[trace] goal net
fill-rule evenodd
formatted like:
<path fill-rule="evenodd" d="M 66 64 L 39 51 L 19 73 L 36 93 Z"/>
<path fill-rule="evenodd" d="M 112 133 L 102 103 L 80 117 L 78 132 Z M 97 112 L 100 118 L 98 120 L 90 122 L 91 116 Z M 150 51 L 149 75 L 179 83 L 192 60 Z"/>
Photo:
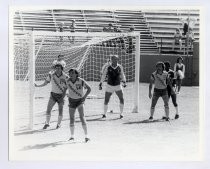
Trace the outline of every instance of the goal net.
<path fill-rule="evenodd" d="M 62 54 L 66 63 L 66 66 L 63 71 L 68 74 L 69 68 L 77 68 L 80 72 L 80 76 L 86 80 L 90 85 L 92 90 L 85 103 L 85 113 L 88 118 L 99 118 L 103 112 L 103 107 L 106 81 L 103 84 L 103 90 L 101 91 L 98 86 L 101 76 L 101 70 L 104 64 L 109 60 L 110 55 L 119 55 L 119 62 L 123 67 L 127 83 L 127 87 L 123 88 L 125 104 L 124 109 L 124 113 L 138 112 L 138 108 L 139 98 L 138 94 L 139 88 L 140 40 L 140 32 L 122 33 L 83 33 L 51 32 L 37 32 L 15 32 L 13 40 L 13 55 L 14 81 L 13 88 L 14 94 L 13 103 L 14 131 L 28 129 L 30 129 L 41 124 L 44 124 L 46 111 L 51 89 L 51 83 L 43 87 L 34 88 L 34 83 L 38 84 L 42 84 L 51 70 L 53 61 L 57 59 L 58 55 Z M 113 94 L 110 100 L 108 110 L 113 112 L 113 117 L 119 117 L 119 100 L 115 94 Z M 58 110 L 57 104 L 55 105 L 52 114 L 51 122 L 57 122 Z M 69 119 L 68 106 L 68 100 L 66 96 L 64 107 L 64 119 Z"/>

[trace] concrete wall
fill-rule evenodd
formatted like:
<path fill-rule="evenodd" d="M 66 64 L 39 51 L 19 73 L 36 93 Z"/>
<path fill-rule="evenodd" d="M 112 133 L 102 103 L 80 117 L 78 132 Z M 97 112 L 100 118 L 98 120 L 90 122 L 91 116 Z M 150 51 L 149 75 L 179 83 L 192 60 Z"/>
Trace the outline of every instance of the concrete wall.
<path fill-rule="evenodd" d="M 155 55 L 141 54 L 140 63 L 140 82 L 144 82 L 148 83 L 150 78 L 151 73 L 155 71 L 156 70 L 155 68 L 156 62 L 161 61 L 170 61 L 172 69 L 173 69 L 174 65 L 175 64 L 177 59 L 180 56 L 178 55 L 163 55 L 159 54 Z M 185 77 L 183 80 L 183 85 L 188 86 L 196 85 L 197 87 L 199 84 L 199 58 L 198 56 L 200 55 L 197 55 L 194 60 L 194 56 L 188 56 L 190 57 L 184 56 L 182 56 L 184 60 L 185 68 Z"/>

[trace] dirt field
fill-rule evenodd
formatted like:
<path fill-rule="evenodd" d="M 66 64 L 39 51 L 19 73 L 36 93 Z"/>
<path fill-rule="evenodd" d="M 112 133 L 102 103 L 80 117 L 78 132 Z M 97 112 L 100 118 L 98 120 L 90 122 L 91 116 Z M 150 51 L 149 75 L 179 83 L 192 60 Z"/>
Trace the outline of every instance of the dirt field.
<path fill-rule="evenodd" d="M 138 113 L 125 112 L 123 119 L 119 119 L 119 115 L 118 112 L 108 113 L 106 119 L 102 119 L 101 116 L 102 112 L 88 112 L 86 116 L 89 134 L 91 141 L 87 143 L 84 142 L 84 136 L 79 118 L 77 117 L 75 125 L 75 142 L 69 142 L 68 140 L 70 136 L 68 110 L 66 108 L 64 112 L 64 117 L 61 128 L 56 131 L 57 112 L 54 111 L 50 127 L 46 130 L 42 130 L 45 119 L 44 114 L 39 117 L 39 122 L 36 122 L 33 131 L 16 131 L 15 133 L 11 133 L 10 142 L 10 159 L 19 160 L 57 160 L 80 161 L 165 161 L 185 161 L 200 160 L 201 158 L 202 150 L 200 137 L 201 131 L 200 133 L 201 126 L 198 119 L 203 116 L 199 110 L 199 87 L 182 87 L 181 92 L 178 96 L 178 102 L 180 113 L 180 119 L 174 121 L 175 111 L 170 99 L 170 115 L 171 121 L 168 122 L 161 120 L 164 110 L 162 99 L 159 99 L 156 109 L 153 121 L 148 121 L 149 115 L 149 110 L 151 101 L 148 97 L 148 84 L 140 84 L 140 112 Z M 96 102 L 96 105 L 102 105 L 103 101 L 102 99 L 97 99 L 100 104 Z"/>

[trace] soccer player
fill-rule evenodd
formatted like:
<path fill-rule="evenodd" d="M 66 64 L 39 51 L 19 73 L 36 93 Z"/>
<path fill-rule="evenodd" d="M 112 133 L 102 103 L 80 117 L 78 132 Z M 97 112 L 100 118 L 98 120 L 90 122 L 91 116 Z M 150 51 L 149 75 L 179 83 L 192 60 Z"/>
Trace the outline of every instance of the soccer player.
<path fill-rule="evenodd" d="M 175 34 L 174 32 L 174 37 L 173 46 L 172 50 L 174 50 L 175 45 L 179 45 L 180 50 L 181 52 L 182 46 L 182 36 L 180 31 L 177 27 Z"/>
<path fill-rule="evenodd" d="M 167 62 L 164 62 L 165 67 L 165 71 L 168 72 L 168 77 L 167 86 L 168 96 L 170 100 L 170 96 L 172 98 L 172 102 L 176 110 L 175 119 L 178 119 L 179 118 L 178 105 L 176 100 L 177 100 L 176 94 L 174 90 L 176 86 L 176 82 L 175 75 L 174 71 L 171 68 L 170 70 L 171 65 L 169 61 L 165 61 Z M 164 117 L 163 118 L 164 120 Z"/>
<path fill-rule="evenodd" d="M 73 19 L 71 25 L 69 26 L 70 32 L 75 32 L 76 27 L 76 23 L 75 19 Z M 69 37 L 68 35 L 68 37 L 71 43 L 74 43 L 75 41 L 75 37 L 73 36 Z"/>
<path fill-rule="evenodd" d="M 149 92 L 149 96 L 150 100 L 152 98 L 151 106 L 150 111 L 150 115 L 149 120 L 153 120 L 153 117 L 155 109 L 156 104 L 160 96 L 163 100 L 164 101 L 165 113 L 166 118 L 164 119 L 167 121 L 169 121 L 169 109 L 168 100 L 169 100 L 168 96 L 167 87 L 167 82 L 166 84 L 168 74 L 165 70 L 164 72 L 164 63 L 162 62 L 157 62 L 156 65 L 156 71 L 152 73 L 151 78 L 150 76 Z M 154 84 L 154 88 L 153 95 L 152 94 L 152 88 Z"/>
<path fill-rule="evenodd" d="M 183 63 L 183 58 L 181 56 L 177 58 L 177 61 L 174 66 L 174 72 L 176 73 L 177 81 L 177 88 L 178 88 L 176 92 L 177 92 L 178 95 L 180 92 L 182 81 L 183 77 L 184 79 L 185 69 L 185 65 Z"/>
<path fill-rule="evenodd" d="M 74 134 L 75 124 L 74 126 L 75 120 L 75 113 L 76 109 L 78 110 L 80 119 L 82 123 L 82 127 L 84 131 L 85 135 L 85 142 L 87 142 L 91 139 L 88 138 L 87 125 L 86 120 L 84 114 L 84 107 L 83 105 L 88 95 L 91 91 L 91 89 L 87 82 L 83 79 L 79 77 L 79 73 L 75 68 L 74 70 L 73 68 L 69 70 L 69 79 L 67 80 L 68 94 L 69 106 L 70 124 L 70 130 L 71 136 L 69 140 L 69 141 L 73 141 L 74 139 Z M 84 89 L 87 89 L 86 93 L 84 95 Z"/>
<path fill-rule="evenodd" d="M 115 92 L 118 97 L 120 101 L 120 106 L 119 104 L 120 110 L 120 118 L 123 118 L 123 115 L 124 101 L 122 87 L 120 83 L 123 82 L 123 87 L 126 87 L 126 79 L 124 74 L 123 67 L 119 64 L 118 63 L 118 55 L 112 55 L 111 58 L 111 64 L 105 68 L 105 69 L 102 75 L 101 80 L 99 84 L 99 90 L 102 90 L 102 84 L 106 77 L 107 75 L 107 84 L 105 92 L 104 109 L 104 113 L 102 117 L 102 118 L 106 118 L 106 114 L 108 109 L 108 103 L 113 92 Z"/>
<path fill-rule="evenodd" d="M 64 55 L 60 55 L 62 54 L 58 55 L 58 59 L 54 60 L 53 62 L 53 66 L 52 66 L 54 70 L 55 65 L 57 64 L 61 64 L 64 69 L 66 65 L 66 62 L 64 60 Z"/>
<path fill-rule="evenodd" d="M 58 31 L 60 32 L 64 32 L 64 26 L 65 26 L 64 22 L 62 22 L 58 24 Z M 64 37 L 60 36 L 60 42 L 63 42 L 63 38 Z"/>
<path fill-rule="evenodd" d="M 51 83 L 52 87 L 49 100 L 48 102 L 46 114 L 46 121 L 44 126 L 43 129 L 47 129 L 50 125 L 49 126 L 51 115 L 51 111 L 56 102 L 57 103 L 58 103 L 59 114 L 56 129 L 60 128 L 62 119 L 63 118 L 63 114 L 64 96 L 65 98 L 67 88 L 66 81 L 68 78 L 68 77 L 63 71 L 63 66 L 59 63 L 58 62 L 55 66 L 55 70 L 50 72 L 49 73 L 44 83 L 39 85 L 35 84 L 35 87 L 42 87 L 48 84 L 49 83 Z"/>

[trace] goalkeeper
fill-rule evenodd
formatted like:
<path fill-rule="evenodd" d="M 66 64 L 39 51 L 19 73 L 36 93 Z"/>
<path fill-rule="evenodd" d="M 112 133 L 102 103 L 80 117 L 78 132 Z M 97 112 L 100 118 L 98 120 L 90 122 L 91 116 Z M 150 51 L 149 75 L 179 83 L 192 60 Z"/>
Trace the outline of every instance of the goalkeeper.
<path fill-rule="evenodd" d="M 125 76 L 123 71 L 123 67 L 119 64 L 118 63 L 118 55 L 111 55 L 111 64 L 107 66 L 103 72 L 100 83 L 99 84 L 99 90 L 102 90 L 102 84 L 106 77 L 107 75 L 107 83 L 105 92 L 104 109 L 104 113 L 102 117 L 102 118 L 106 118 L 106 114 L 108 109 L 108 104 L 111 96 L 114 91 L 118 97 L 120 101 L 120 106 L 119 104 L 120 110 L 120 118 L 123 118 L 123 115 L 124 101 L 122 87 L 120 83 L 123 82 L 123 87 L 126 87 L 126 81 Z"/>

